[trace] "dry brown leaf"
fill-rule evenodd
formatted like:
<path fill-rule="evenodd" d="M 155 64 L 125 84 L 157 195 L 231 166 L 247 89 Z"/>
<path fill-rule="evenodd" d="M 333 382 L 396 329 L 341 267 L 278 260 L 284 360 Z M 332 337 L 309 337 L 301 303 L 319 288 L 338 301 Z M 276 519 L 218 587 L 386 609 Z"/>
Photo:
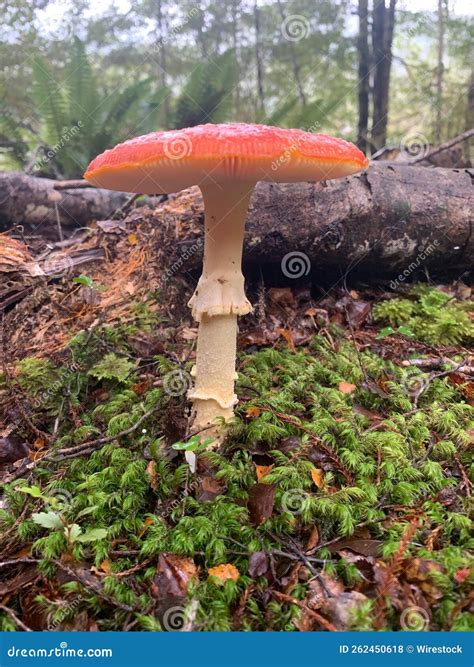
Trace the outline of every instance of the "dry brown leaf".
<path fill-rule="evenodd" d="M 286 340 L 290 349 L 290 350 L 295 351 L 295 345 L 294 341 L 293 336 L 290 330 L 281 328 L 279 330 L 278 328 L 278 333 Z"/>
<path fill-rule="evenodd" d="M 268 569 L 269 565 L 269 557 L 267 553 L 263 551 L 252 553 L 249 558 L 248 573 L 253 578 L 265 575 Z"/>
<path fill-rule="evenodd" d="M 322 469 L 313 467 L 311 470 L 311 477 L 315 485 L 319 488 L 321 487 L 323 482 L 324 472 Z"/>
<path fill-rule="evenodd" d="M 264 465 L 255 465 L 257 478 L 258 482 L 260 482 L 265 475 L 269 473 L 272 469 L 273 465 L 266 466 Z M 261 482 L 264 483 L 266 482 Z"/>
<path fill-rule="evenodd" d="M 132 246 L 137 244 L 138 242 L 138 240 L 136 234 L 132 232 L 132 233 L 129 234 L 128 239 L 129 244 L 132 245 Z"/>
<path fill-rule="evenodd" d="M 249 418 L 255 418 L 260 416 L 261 414 L 261 409 L 258 407 L 253 407 L 255 406 L 247 408 L 246 412 L 246 416 Z"/>
<path fill-rule="evenodd" d="M 250 488 L 249 493 L 248 507 L 251 523 L 254 525 L 259 525 L 272 516 L 275 492 L 275 485 L 271 484 L 257 483 Z"/>
<path fill-rule="evenodd" d="M 201 483 L 199 491 L 197 495 L 197 499 L 201 502 L 208 501 L 212 500 L 223 493 L 224 487 L 222 483 L 214 477 L 210 475 L 204 475 L 201 479 Z"/>
<path fill-rule="evenodd" d="M 152 524 L 154 523 L 154 519 L 151 517 L 147 517 L 144 521 L 144 525 L 138 536 L 141 538 Z"/>
<path fill-rule="evenodd" d="M 362 555 L 368 557 L 370 556 L 375 557 L 379 555 L 381 546 L 383 545 L 383 541 L 373 539 L 351 538 L 341 538 L 327 547 L 333 552 L 331 553 L 336 553 L 344 549 L 349 549 L 354 552 Z"/>
<path fill-rule="evenodd" d="M 317 525 L 313 526 L 309 537 L 306 544 L 306 553 L 309 553 L 316 548 L 319 543 L 320 539 L 320 533 Z"/>
<path fill-rule="evenodd" d="M 226 581 L 230 580 L 237 581 L 241 575 L 238 570 L 233 564 L 223 564 L 210 568 L 208 571 L 209 576 L 215 577 L 219 582 L 220 584 L 224 584 Z"/>
<path fill-rule="evenodd" d="M 156 464 L 155 460 L 150 460 L 147 466 L 146 471 L 149 479 L 150 485 L 153 491 L 157 491 L 158 486 L 158 482 Z"/>
<path fill-rule="evenodd" d="M 338 386 L 339 391 L 340 391 L 345 394 L 351 394 L 357 389 L 356 385 L 353 384 L 345 381 L 341 381 Z"/>
<path fill-rule="evenodd" d="M 327 598 L 323 603 L 321 607 L 321 611 L 339 631 L 346 631 L 350 629 L 354 613 L 368 598 L 362 593 L 355 591 L 341 592 L 337 597 Z"/>
<path fill-rule="evenodd" d="M 91 566 L 90 571 L 94 574 L 98 576 L 105 576 L 105 575 L 110 573 L 111 569 L 111 565 L 109 560 L 105 559 L 100 563 L 100 564 L 99 568 L 93 565 Z"/>
<path fill-rule="evenodd" d="M 198 571 L 196 565 L 193 560 L 189 558 L 179 557 L 173 554 L 160 554 L 157 565 L 156 572 L 151 588 L 151 592 L 154 597 L 163 600 L 170 598 L 181 598 L 185 596 L 191 581 L 198 579 Z"/>

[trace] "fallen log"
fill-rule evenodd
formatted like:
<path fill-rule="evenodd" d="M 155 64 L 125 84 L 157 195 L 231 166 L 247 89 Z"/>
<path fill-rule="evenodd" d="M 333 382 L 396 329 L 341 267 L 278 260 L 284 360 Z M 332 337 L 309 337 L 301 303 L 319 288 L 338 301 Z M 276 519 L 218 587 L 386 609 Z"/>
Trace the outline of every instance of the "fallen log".
<path fill-rule="evenodd" d="M 474 170 L 441 169 L 392 164 L 373 163 L 367 172 L 343 179 L 313 184 L 283 184 L 259 183 L 253 195 L 247 220 L 244 244 L 244 263 L 251 272 L 253 266 L 265 271 L 277 266 L 284 280 L 312 274 L 317 278 L 343 276 L 350 272 L 366 279 L 383 277 L 400 282 L 411 279 L 422 271 L 432 276 L 444 273 L 470 271 L 474 265 L 474 203 L 473 184 Z M 184 256 L 186 270 L 199 269 L 203 247 L 195 241 L 202 236 L 202 201 L 198 190 L 194 189 L 160 205 L 155 212 L 166 220 L 170 238 L 177 247 L 173 267 Z"/>
<path fill-rule="evenodd" d="M 431 276 L 471 270 L 474 264 L 473 187 L 474 170 L 430 168 L 375 161 L 365 173 L 338 180 L 319 183 L 284 184 L 258 183 L 249 208 L 244 245 L 244 262 L 247 271 L 271 272 L 273 281 L 315 276 L 318 280 L 343 276 L 350 272 L 365 279 L 383 277 L 402 283 L 424 270 Z M 57 211 L 65 225 L 88 226 L 95 219 L 106 218 L 129 200 L 130 195 L 91 188 L 56 189 L 55 181 L 10 173 L 0 175 L 0 225 L 24 224 L 29 229 L 44 222 L 39 231 L 46 237 L 57 239 Z M 202 233 L 203 207 L 199 190 L 194 188 L 169 198 L 154 208 L 153 219 L 166 223 L 157 229 L 161 247 L 167 247 L 165 272 L 177 273 L 182 269 L 199 271 L 202 258 Z M 137 211 L 122 223 L 125 231 L 132 220 L 138 222 L 142 214 Z"/>
<path fill-rule="evenodd" d="M 51 179 L 33 177 L 20 172 L 0 172 L 0 231 L 18 225 L 23 226 L 26 231 L 38 230 L 45 238 L 57 240 L 64 231 L 65 236 L 78 228 L 90 225 L 93 220 L 108 217 L 127 202 L 128 194 L 92 188 L 77 187 L 70 189 L 58 189 L 56 186 L 58 182 Z"/>

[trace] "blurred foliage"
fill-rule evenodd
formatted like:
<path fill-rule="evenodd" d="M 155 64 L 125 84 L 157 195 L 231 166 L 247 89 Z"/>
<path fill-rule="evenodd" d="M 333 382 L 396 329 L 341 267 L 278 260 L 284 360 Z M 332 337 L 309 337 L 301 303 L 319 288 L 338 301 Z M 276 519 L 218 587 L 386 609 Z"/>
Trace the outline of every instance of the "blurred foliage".
<path fill-rule="evenodd" d="M 262 91 L 258 89 L 255 11 L 253 3 L 231 0 L 212 3 L 208 0 L 140 0 L 127 7 L 109 2 L 95 6 L 88 0 L 59 4 L 44 0 L 13 0 L 4 11 L 4 22 L 0 29 L 0 58 L 4 66 L 0 76 L 1 105 L 0 134 L 0 166 L 4 168 L 39 165 L 47 173 L 78 176 L 91 157 L 118 142 L 137 134 L 206 122 L 237 121 L 263 122 L 338 134 L 354 140 L 357 121 L 357 9 L 356 0 L 288 0 L 259 2 L 259 55 Z M 397 8 L 390 96 L 389 145 L 397 145 L 408 137 L 434 141 L 438 93 L 436 88 L 438 20 L 436 1 L 429 12 Z M 468 123 L 467 96 L 472 69 L 472 21 L 451 9 L 446 20 L 442 100 L 443 122 L 441 141 L 463 132 Z M 84 126 L 73 137 L 68 136 L 80 119 Z M 53 157 L 44 161 L 44 153 L 56 146 Z M 295 81 L 298 75 L 304 95 L 302 99 Z"/>

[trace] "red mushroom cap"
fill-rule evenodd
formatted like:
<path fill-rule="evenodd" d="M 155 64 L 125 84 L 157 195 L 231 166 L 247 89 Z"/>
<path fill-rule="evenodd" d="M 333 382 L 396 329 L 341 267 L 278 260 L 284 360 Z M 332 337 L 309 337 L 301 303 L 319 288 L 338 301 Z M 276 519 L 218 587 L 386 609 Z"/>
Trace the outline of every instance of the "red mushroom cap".
<path fill-rule="evenodd" d="M 216 125 L 210 124 L 172 131 L 155 132 L 132 139 L 104 152 L 93 160 L 83 176 L 95 185 L 115 190 L 148 194 L 176 192 L 189 186 L 234 181 L 256 182 L 261 180 L 277 182 L 318 181 L 350 175 L 368 167 L 368 161 L 361 151 L 350 142 L 323 134 L 315 134 L 296 129 L 286 129 L 254 124 L 230 123 Z"/>

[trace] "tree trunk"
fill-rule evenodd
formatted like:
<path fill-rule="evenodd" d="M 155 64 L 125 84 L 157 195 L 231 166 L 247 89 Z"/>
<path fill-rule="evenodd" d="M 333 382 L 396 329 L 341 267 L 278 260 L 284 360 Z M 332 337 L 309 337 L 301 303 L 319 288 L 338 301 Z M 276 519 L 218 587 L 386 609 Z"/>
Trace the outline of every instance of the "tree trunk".
<path fill-rule="evenodd" d="M 260 41 L 261 37 L 260 24 L 260 15 L 257 0 L 254 1 L 254 16 L 255 38 L 255 51 L 256 65 L 257 79 L 258 101 L 258 107 L 261 114 L 265 117 L 265 97 L 263 83 L 263 71 L 261 51 L 261 45 Z"/>
<path fill-rule="evenodd" d="M 240 5 L 240 0 L 232 0 L 232 21 L 231 25 L 232 33 L 232 48 L 233 48 L 238 70 L 240 71 L 241 67 L 240 63 L 239 40 L 239 21 L 241 8 Z M 240 81 L 238 78 L 235 87 L 234 92 L 235 108 L 240 112 Z"/>
<path fill-rule="evenodd" d="M 156 7 L 157 34 L 156 36 L 158 48 L 159 76 L 160 85 L 165 87 L 167 83 L 167 73 L 166 69 L 167 63 L 166 40 L 166 32 L 167 30 L 166 21 L 163 16 L 162 5 L 162 0 L 157 0 Z M 164 126 L 168 128 L 169 116 L 169 97 L 167 94 L 162 103 L 162 118 Z"/>
<path fill-rule="evenodd" d="M 288 45 L 290 52 L 292 63 L 293 73 L 298 93 L 299 98 L 303 107 L 307 106 L 306 105 L 306 98 L 301 80 L 300 71 L 300 67 L 295 49 L 294 41 L 289 40 Z M 286 16 L 281 0 L 278 0 L 278 5 L 280 16 L 283 23 L 286 19 Z"/>
<path fill-rule="evenodd" d="M 368 0 L 359 0 L 358 8 L 359 24 L 358 49 L 358 121 L 357 144 L 361 151 L 366 155 L 368 146 L 367 140 L 369 111 L 369 61 L 368 24 Z"/>
<path fill-rule="evenodd" d="M 37 231 L 41 235 L 54 240 L 60 240 L 62 230 L 68 235 L 75 229 L 90 225 L 94 219 L 103 219 L 109 217 L 128 200 L 128 194 L 93 188 L 54 189 L 57 181 L 29 176 L 21 172 L 0 172 L 0 231 L 16 225 L 25 226 L 25 232 Z"/>
<path fill-rule="evenodd" d="M 199 9 L 198 13 L 197 30 L 197 35 L 201 50 L 201 55 L 203 59 L 207 59 L 208 55 L 208 51 L 206 38 L 204 20 L 204 16 L 207 10 L 199 2 L 197 6 Z"/>
<path fill-rule="evenodd" d="M 437 19 L 438 24 L 437 47 L 436 89 L 435 118 L 435 141 L 437 144 L 441 143 L 442 138 L 441 134 L 442 120 L 443 90 L 444 66 L 445 34 L 445 0 L 438 0 Z"/>
<path fill-rule="evenodd" d="M 474 201 L 472 182 L 473 170 L 457 170 L 378 163 L 374 163 L 366 173 L 324 183 L 281 184 L 259 183 L 252 197 L 246 224 L 243 259 L 247 276 L 270 273 L 272 282 L 291 283 L 292 269 L 301 268 L 300 277 L 314 275 L 317 280 L 324 282 L 338 280 L 350 273 L 367 280 L 385 278 L 395 280 L 406 272 L 404 280 L 427 270 L 430 276 L 473 269 L 474 261 L 474 236 L 472 232 Z M 169 247 L 170 265 L 182 266 L 184 255 L 186 271 L 200 269 L 202 244 L 196 240 L 202 236 L 202 202 L 198 190 L 192 189 L 160 205 L 159 210 L 168 222 L 168 232 L 161 246 Z"/>
<path fill-rule="evenodd" d="M 472 69 L 470 77 L 468 84 L 467 101 L 466 112 L 466 132 L 474 127 L 474 69 Z M 464 146 L 464 153 L 467 158 L 472 162 L 473 158 L 471 152 L 473 141 L 472 137 L 471 137 L 465 141 Z"/>
<path fill-rule="evenodd" d="M 373 115 L 371 133 L 371 142 L 375 149 L 379 150 L 386 145 L 387 124 L 389 107 L 389 93 L 393 35 L 395 20 L 395 10 L 396 0 L 391 0 L 388 9 L 385 5 L 385 0 L 375 0 L 373 12 L 372 31 L 372 39 L 374 66 L 373 101 Z"/>

